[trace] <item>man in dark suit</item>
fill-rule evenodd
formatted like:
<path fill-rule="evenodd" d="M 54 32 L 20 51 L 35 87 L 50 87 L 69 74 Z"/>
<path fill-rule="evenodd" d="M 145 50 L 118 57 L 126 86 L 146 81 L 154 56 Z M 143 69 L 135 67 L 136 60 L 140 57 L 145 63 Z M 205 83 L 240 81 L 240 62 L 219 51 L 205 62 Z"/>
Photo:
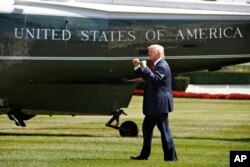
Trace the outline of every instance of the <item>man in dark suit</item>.
<path fill-rule="evenodd" d="M 153 132 L 153 130 L 156 124 L 161 133 L 162 146 L 164 153 L 164 161 L 177 161 L 177 158 L 173 138 L 170 131 L 168 121 L 168 113 L 173 111 L 173 101 L 171 81 L 171 71 L 168 64 L 164 59 L 164 48 L 160 45 L 152 45 L 148 47 L 149 56 L 152 64 L 153 62 L 153 66 L 151 69 L 147 66 L 145 61 L 141 61 L 138 59 L 133 60 L 134 69 L 136 74 L 141 77 L 145 80 L 144 94 L 143 103 L 143 113 L 145 116 L 143 123 L 143 146 L 140 155 L 136 157 L 131 157 L 131 159 L 136 160 L 147 160 L 150 155 Z"/>

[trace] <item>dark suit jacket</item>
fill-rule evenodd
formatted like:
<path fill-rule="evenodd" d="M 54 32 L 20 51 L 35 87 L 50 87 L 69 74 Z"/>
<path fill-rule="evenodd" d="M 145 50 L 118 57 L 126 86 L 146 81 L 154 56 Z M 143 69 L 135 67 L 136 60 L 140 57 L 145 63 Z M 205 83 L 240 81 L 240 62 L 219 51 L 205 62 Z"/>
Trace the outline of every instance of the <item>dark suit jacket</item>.
<path fill-rule="evenodd" d="M 173 105 L 172 86 L 171 82 L 172 78 L 171 75 L 171 71 L 168 64 L 167 63 L 164 59 L 162 59 L 155 65 L 154 70 L 151 71 L 148 67 L 144 68 L 140 67 L 134 72 L 140 77 L 144 78 L 145 82 L 144 92 L 143 107 L 143 111 L 144 115 L 157 115 L 170 112 L 173 111 Z"/>

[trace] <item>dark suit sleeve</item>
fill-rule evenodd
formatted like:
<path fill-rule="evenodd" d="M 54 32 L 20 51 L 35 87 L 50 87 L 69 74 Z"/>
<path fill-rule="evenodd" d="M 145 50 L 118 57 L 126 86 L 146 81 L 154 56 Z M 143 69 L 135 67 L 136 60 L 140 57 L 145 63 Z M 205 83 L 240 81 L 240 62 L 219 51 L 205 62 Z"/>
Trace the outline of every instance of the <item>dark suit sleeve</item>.
<path fill-rule="evenodd" d="M 146 80 L 149 80 L 156 83 L 162 81 L 165 77 L 165 71 L 163 67 L 162 66 L 158 66 L 153 73 L 148 67 L 143 68 L 141 67 L 136 70 L 135 73 L 141 77 Z"/>

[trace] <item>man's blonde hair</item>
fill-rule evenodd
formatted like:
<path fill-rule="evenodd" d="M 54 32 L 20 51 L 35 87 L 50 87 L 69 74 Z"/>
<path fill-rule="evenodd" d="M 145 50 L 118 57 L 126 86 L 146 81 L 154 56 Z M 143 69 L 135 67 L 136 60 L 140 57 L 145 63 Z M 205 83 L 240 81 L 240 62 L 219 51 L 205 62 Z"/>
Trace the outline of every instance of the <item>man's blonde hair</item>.
<path fill-rule="evenodd" d="M 147 48 L 149 49 L 153 49 L 158 52 L 159 52 L 161 57 L 165 57 L 164 48 L 164 47 L 158 44 L 155 44 L 151 45 Z"/>

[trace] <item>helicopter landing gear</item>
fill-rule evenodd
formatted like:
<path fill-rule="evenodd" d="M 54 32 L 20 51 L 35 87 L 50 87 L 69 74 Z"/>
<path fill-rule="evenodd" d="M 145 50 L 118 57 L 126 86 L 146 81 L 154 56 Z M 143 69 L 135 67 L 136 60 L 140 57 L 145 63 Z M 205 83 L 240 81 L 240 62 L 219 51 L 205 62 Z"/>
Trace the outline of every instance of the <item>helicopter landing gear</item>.
<path fill-rule="evenodd" d="M 24 120 L 28 120 L 34 117 L 36 115 L 29 115 L 22 112 L 21 109 L 17 108 L 12 108 L 7 114 L 10 120 L 13 120 L 17 126 L 24 127 L 26 127 L 26 125 L 24 121 Z"/>
<path fill-rule="evenodd" d="M 115 128 L 113 129 L 119 130 L 119 132 L 122 138 L 123 137 L 137 137 L 138 135 L 139 130 L 138 129 L 137 125 L 132 121 L 126 121 L 119 126 L 119 119 L 122 114 L 127 115 L 123 110 L 119 109 L 120 110 L 117 110 L 112 113 L 113 115 L 111 119 L 110 119 L 106 125 L 108 127 Z M 116 124 L 114 125 L 111 124 L 115 121 L 116 121 Z"/>

